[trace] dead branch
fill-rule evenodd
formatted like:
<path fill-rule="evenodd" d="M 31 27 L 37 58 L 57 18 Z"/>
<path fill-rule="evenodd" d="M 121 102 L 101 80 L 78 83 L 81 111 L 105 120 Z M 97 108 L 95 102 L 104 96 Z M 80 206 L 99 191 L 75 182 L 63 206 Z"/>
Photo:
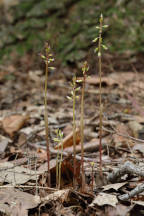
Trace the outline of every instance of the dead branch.
<path fill-rule="evenodd" d="M 136 187 L 131 191 L 127 194 L 122 195 L 118 196 L 119 199 L 123 201 L 125 201 L 135 196 L 135 195 L 139 195 L 138 194 L 143 192 L 144 190 L 144 184 L 140 184 L 142 185 L 139 185 Z"/>
<path fill-rule="evenodd" d="M 45 150 L 46 150 L 46 146 L 41 146 L 37 143 L 34 144 L 28 143 L 29 146 L 38 149 L 36 148 L 41 148 Z M 57 155 L 58 154 L 58 150 L 56 150 L 51 147 L 50 146 L 50 150 L 51 154 Z M 87 162 L 95 162 L 95 159 L 89 158 L 84 157 L 84 161 Z M 69 153 L 64 151 L 63 150 L 62 155 L 67 157 L 72 153 Z M 77 155 L 76 154 L 76 159 L 79 160 L 81 160 L 81 156 Z"/>
<path fill-rule="evenodd" d="M 108 175 L 108 181 L 112 182 L 116 182 L 120 177 L 126 174 L 137 175 L 143 177 L 144 177 L 144 170 L 143 170 L 129 161 L 128 161 L 118 169 L 114 171 Z"/>
<path fill-rule="evenodd" d="M 120 177 L 126 174 L 137 175 L 143 177 L 144 177 L 144 170 L 143 170 L 139 167 L 135 165 L 129 161 L 128 161 L 118 169 L 114 171 L 108 175 L 108 181 L 112 182 L 116 182 Z M 127 194 L 122 195 L 121 194 L 118 198 L 123 201 L 125 201 L 140 193 L 144 191 L 144 184 L 140 184 L 142 185 L 139 185 Z"/>
<path fill-rule="evenodd" d="M 110 130 L 104 127 L 103 126 L 103 130 L 112 134 L 116 134 L 123 137 L 130 139 L 137 142 L 144 143 L 144 140 L 132 137 L 132 136 L 120 133 L 113 128 L 113 130 Z"/>

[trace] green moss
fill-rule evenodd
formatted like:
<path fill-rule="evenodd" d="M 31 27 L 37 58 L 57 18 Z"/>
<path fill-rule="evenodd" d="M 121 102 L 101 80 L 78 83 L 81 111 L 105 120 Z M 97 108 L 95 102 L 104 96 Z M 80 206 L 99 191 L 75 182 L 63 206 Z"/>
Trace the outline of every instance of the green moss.
<path fill-rule="evenodd" d="M 98 19 L 101 12 L 104 14 L 104 22 L 110 26 L 104 33 L 105 42 L 109 45 L 109 51 L 124 53 L 126 50 L 135 53 L 144 51 L 144 24 L 143 20 L 144 12 L 142 9 L 143 5 L 143 0 L 133 1 L 117 1 L 113 0 L 109 1 L 105 0 L 62 0 L 24 0 L 18 5 L 10 9 L 12 17 L 11 22 L 6 25 L 0 26 L 0 49 L 5 48 L 0 53 L 1 56 L 11 53 L 6 51 L 8 45 L 11 51 L 13 47 L 22 55 L 30 50 L 36 53 L 42 49 L 45 40 L 49 40 L 53 47 L 54 47 L 58 57 L 59 58 L 66 63 L 70 61 L 77 61 L 83 59 L 86 55 L 86 51 L 92 44 L 92 40 L 98 33 L 95 27 L 98 23 Z"/>

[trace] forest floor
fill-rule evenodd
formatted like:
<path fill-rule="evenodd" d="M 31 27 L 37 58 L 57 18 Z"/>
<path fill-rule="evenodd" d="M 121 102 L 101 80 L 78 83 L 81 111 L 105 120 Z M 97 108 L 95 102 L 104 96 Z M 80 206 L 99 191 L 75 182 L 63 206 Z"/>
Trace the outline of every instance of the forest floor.
<path fill-rule="evenodd" d="M 101 176 L 99 172 L 99 78 L 90 67 L 89 73 L 90 77 L 86 80 L 85 99 L 85 120 L 84 143 L 84 163 L 86 179 L 86 186 L 85 193 L 81 193 L 80 150 L 80 136 L 79 132 L 80 118 L 80 100 L 76 102 L 77 146 L 77 181 L 77 189 L 73 190 L 73 164 L 72 121 L 73 117 L 72 102 L 67 99 L 71 91 L 70 83 L 74 69 L 66 68 L 56 68 L 55 72 L 49 74 L 47 98 L 48 102 L 48 115 L 50 134 L 51 160 L 50 166 L 51 176 L 51 188 L 47 187 L 47 159 L 45 135 L 44 110 L 44 91 L 43 89 L 45 77 L 43 70 L 32 69 L 28 69 L 29 62 L 31 61 L 29 57 L 23 58 L 23 67 L 13 64 L 6 66 L 0 66 L 0 135 L 0 215 L 25 216 L 46 216 L 65 215 L 70 216 L 74 215 L 111 216 L 139 216 L 144 215 L 144 186 L 143 182 L 144 176 L 144 101 L 144 78 L 143 73 L 139 72 L 134 66 L 129 71 L 121 70 L 117 71 L 112 66 L 108 74 L 105 67 L 103 63 L 104 72 L 102 78 L 103 127 L 102 140 L 103 152 L 102 161 L 102 169 L 103 175 Z M 63 155 L 61 179 L 61 190 L 56 188 L 56 164 L 58 152 L 57 144 L 52 140 L 56 136 L 55 129 L 59 129 L 64 132 L 63 147 Z M 82 74 L 78 72 L 78 78 Z"/>

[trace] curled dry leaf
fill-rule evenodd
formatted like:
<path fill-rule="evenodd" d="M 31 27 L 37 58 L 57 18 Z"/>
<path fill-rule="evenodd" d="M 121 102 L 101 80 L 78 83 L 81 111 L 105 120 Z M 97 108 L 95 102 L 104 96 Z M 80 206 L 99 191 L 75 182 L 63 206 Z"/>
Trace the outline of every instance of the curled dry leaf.
<path fill-rule="evenodd" d="M 18 114 L 14 115 L 8 116 L 3 119 L 2 124 L 4 131 L 12 137 L 14 134 L 14 132 L 17 132 L 21 127 L 22 129 L 22 127 L 28 119 L 30 117 L 27 115 L 23 115 Z"/>

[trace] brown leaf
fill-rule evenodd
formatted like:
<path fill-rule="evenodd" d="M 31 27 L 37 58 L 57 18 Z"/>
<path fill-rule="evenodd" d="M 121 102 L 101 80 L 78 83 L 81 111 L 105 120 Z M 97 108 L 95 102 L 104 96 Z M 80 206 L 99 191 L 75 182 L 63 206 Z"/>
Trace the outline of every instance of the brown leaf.
<path fill-rule="evenodd" d="M 109 184 L 105 186 L 103 186 L 103 191 L 109 190 L 112 189 L 116 190 L 116 191 L 122 187 L 126 184 L 127 184 L 127 182 L 123 182 L 121 183 Z"/>
<path fill-rule="evenodd" d="M 30 180 L 32 180 L 36 181 L 37 177 L 41 172 L 42 171 L 34 171 L 27 168 L 25 168 L 21 166 L 14 166 L 14 164 L 10 162 L 3 162 L 5 163 L 0 163 L 0 170 L 1 168 L 0 177 L 0 183 L 8 182 L 9 183 L 14 185 L 17 184 L 23 184 Z"/>
<path fill-rule="evenodd" d="M 16 216 L 16 215 L 23 216 L 27 216 L 28 214 L 28 209 L 32 209 L 36 207 L 37 207 L 40 202 L 40 198 L 32 195 L 31 194 L 20 191 L 13 188 L 4 188 L 6 189 L 1 189 L 0 192 L 1 201 L 0 204 L 0 210 L 2 213 L 6 213 L 7 215 Z"/>
<path fill-rule="evenodd" d="M 24 115 L 16 114 L 17 115 L 13 115 L 5 117 L 2 122 L 3 130 L 4 128 L 5 132 L 11 136 L 15 135 L 14 134 L 14 132 L 17 132 L 21 127 L 22 129 L 22 127 L 28 119 L 29 118 L 28 115 Z"/>
<path fill-rule="evenodd" d="M 7 147 L 8 143 L 12 142 L 9 138 L 3 137 L 5 136 L 0 135 L 0 153 L 3 153 Z"/>
<path fill-rule="evenodd" d="M 123 136 L 121 136 L 117 134 L 113 134 L 113 140 L 116 147 L 128 147 L 129 145 L 133 145 L 132 141 L 130 144 L 128 138 Z M 129 135 L 128 130 L 128 126 L 126 124 L 120 123 L 117 125 L 116 131 L 121 134 L 124 135 Z"/>
<path fill-rule="evenodd" d="M 46 196 L 47 197 L 42 198 L 42 201 L 52 201 L 61 200 L 59 201 L 64 202 L 67 198 L 68 194 L 70 190 L 69 189 L 65 189 L 63 190 L 59 190 L 53 193 Z"/>

